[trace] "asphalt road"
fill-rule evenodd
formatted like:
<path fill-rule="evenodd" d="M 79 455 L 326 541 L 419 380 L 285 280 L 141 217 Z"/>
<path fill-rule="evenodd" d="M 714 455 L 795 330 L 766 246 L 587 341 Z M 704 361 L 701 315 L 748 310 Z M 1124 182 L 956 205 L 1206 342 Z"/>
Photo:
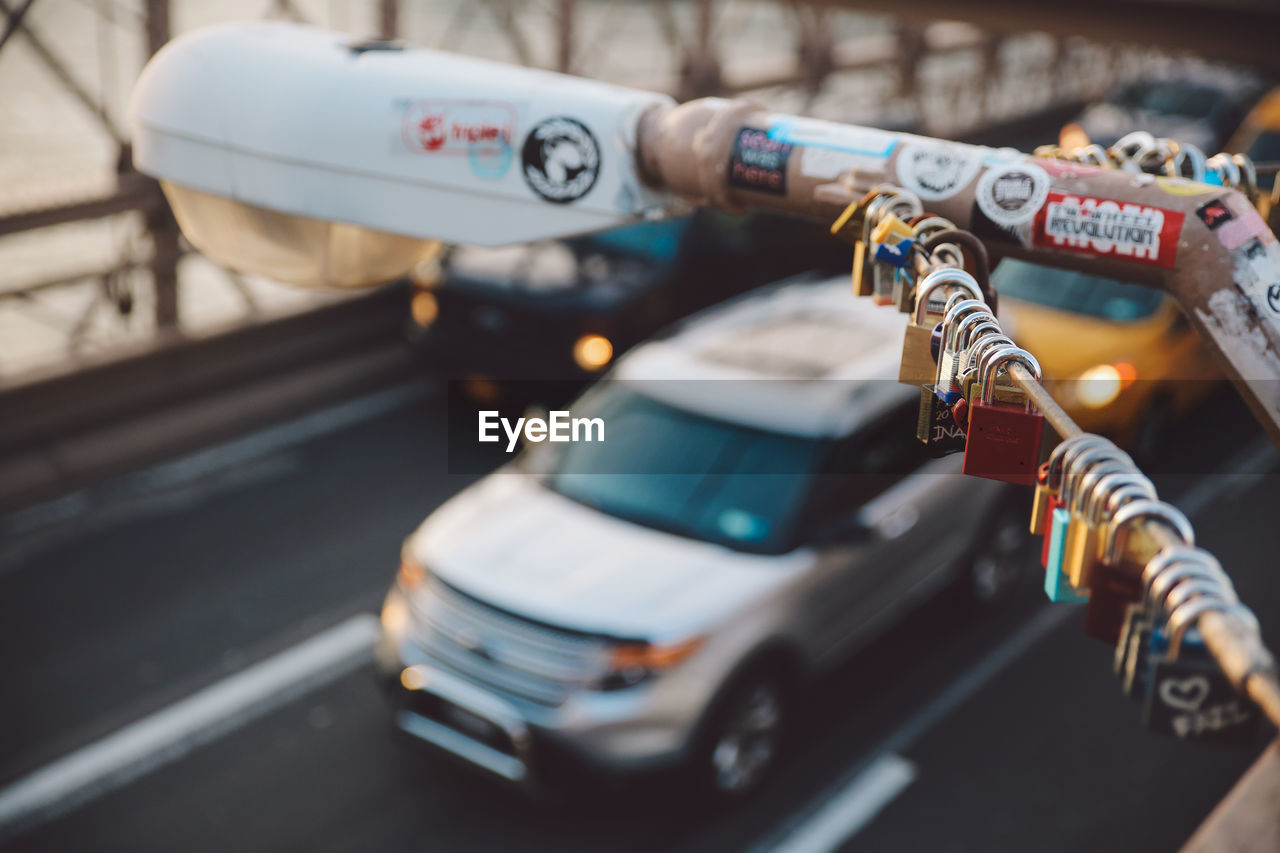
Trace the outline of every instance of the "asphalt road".
<path fill-rule="evenodd" d="M 1082 635 L 1080 610 L 1046 605 L 1032 567 L 1016 600 L 993 612 L 963 610 L 944 599 L 928 605 L 804 695 L 784 764 L 767 789 L 738 810 L 710 810 L 657 786 L 610 788 L 557 803 L 536 803 L 395 735 L 366 658 L 229 710 L 167 752 L 93 779 L 78 795 L 12 823 L 3 847 L 16 850 L 742 850 L 813 840 L 832 798 L 871 778 L 900 780 L 852 836 L 837 827 L 829 840 L 850 850 L 1171 850 L 1189 835 L 1261 749 L 1191 746 L 1143 733 L 1138 709 L 1122 697 L 1109 671 L 1111 650 Z M 446 473 L 442 394 L 425 385 L 353 403 L 183 463 L 113 481 L 69 501 L 0 521 L 0 732 L 0 792 L 66 754 L 100 745 L 111 732 L 227 682 L 335 625 L 366 626 L 394 572 L 400 540 L 422 517 L 470 479 Z M 1280 460 L 1228 391 L 1178 426 L 1166 458 L 1174 469 L 1189 460 L 1252 475 L 1161 476 L 1161 493 L 1191 511 L 1201 543 L 1218 555 L 1259 617 L 1273 648 L 1280 642 L 1280 581 L 1271 569 L 1280 534 L 1271 517 L 1280 497 Z"/>

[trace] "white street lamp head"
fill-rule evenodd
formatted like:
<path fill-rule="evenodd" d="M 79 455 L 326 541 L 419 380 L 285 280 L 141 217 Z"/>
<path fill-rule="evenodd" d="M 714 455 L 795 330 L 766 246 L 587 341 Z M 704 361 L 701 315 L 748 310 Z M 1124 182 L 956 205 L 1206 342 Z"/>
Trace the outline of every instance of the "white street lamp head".
<path fill-rule="evenodd" d="M 491 245 L 565 236 L 607 228 L 665 208 L 669 199 L 643 186 L 636 173 L 635 138 L 638 119 L 651 106 L 673 103 L 667 96 L 472 58 L 378 42 L 360 42 L 348 36 L 296 24 L 259 22 L 211 27 L 173 40 L 146 65 L 129 109 L 137 168 L 161 181 L 184 233 L 197 248 L 229 267 L 304 286 L 363 287 L 395 278 L 413 267 L 427 240 Z"/>

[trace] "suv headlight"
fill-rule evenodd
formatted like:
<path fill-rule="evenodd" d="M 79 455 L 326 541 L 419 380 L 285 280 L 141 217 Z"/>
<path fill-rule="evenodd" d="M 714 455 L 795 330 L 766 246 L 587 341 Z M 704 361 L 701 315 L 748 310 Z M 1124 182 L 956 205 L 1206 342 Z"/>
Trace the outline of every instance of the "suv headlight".
<path fill-rule="evenodd" d="M 407 593 L 420 587 L 427 581 L 428 573 L 424 565 L 414 558 L 407 545 L 402 549 L 400 566 L 397 577 L 399 585 Z"/>
<path fill-rule="evenodd" d="M 384 633 L 400 637 L 408 628 L 411 617 L 409 605 L 409 596 L 426 583 L 428 572 L 422 564 L 411 556 L 407 544 L 402 550 L 400 567 L 397 574 L 396 582 L 389 591 L 384 601 L 380 617 Z"/>
<path fill-rule="evenodd" d="M 624 643 L 610 647 L 607 671 L 599 683 L 600 690 L 623 689 L 640 683 L 655 674 L 675 667 L 694 654 L 703 645 L 704 637 L 695 637 L 683 641 L 667 644 L 639 643 Z"/>

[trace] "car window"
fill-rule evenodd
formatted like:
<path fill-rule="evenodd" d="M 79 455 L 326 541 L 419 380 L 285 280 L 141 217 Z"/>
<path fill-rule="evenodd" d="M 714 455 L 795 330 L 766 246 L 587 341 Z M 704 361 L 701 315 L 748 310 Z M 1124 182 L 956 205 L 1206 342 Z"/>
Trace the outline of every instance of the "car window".
<path fill-rule="evenodd" d="M 1258 136 L 1248 150 L 1247 154 L 1255 163 L 1280 161 L 1280 132 L 1272 130 L 1264 130 Z"/>
<path fill-rule="evenodd" d="M 1020 300 L 1115 322 L 1133 322 L 1153 315 L 1162 303 L 1164 296 L 1155 289 L 1132 285 L 1075 271 L 1050 268 L 1014 259 L 1004 259 L 992 275 L 992 283 L 998 293 Z"/>
<path fill-rule="evenodd" d="M 779 553 L 790 547 L 794 527 L 822 446 L 819 440 L 754 429 L 706 417 L 648 398 L 615 382 L 605 382 L 570 407 L 576 417 L 602 417 L 607 425 L 606 441 L 540 445 L 530 454 L 540 457 L 531 467 L 544 472 L 542 481 L 550 489 L 604 513 L 656 529 L 749 551 Z"/>
<path fill-rule="evenodd" d="M 1129 110 L 1148 112 L 1160 115 L 1204 119 L 1212 115 L 1219 101 L 1225 98 L 1225 94 L 1212 88 L 1173 81 L 1139 83 L 1123 87 L 1108 98 L 1108 102 Z"/>
<path fill-rule="evenodd" d="M 1247 156 L 1256 163 L 1273 163 L 1280 160 L 1280 132 L 1273 130 L 1262 130 L 1247 151 Z M 1258 185 L 1264 189 L 1269 189 L 1275 184 L 1276 176 L 1273 171 L 1258 175 Z"/>
<path fill-rule="evenodd" d="M 819 519 L 835 518 L 853 512 L 920 468 L 929 458 L 922 443 L 915 436 L 919 404 L 912 398 L 897 405 L 880 417 L 837 444 L 821 481 L 814 511 Z"/>

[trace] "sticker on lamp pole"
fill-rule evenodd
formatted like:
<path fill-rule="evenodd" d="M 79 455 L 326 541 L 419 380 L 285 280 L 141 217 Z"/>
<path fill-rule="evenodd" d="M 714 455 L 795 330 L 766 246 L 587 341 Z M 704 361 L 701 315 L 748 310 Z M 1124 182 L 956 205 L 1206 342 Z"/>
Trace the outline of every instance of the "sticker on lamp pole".
<path fill-rule="evenodd" d="M 1028 162 L 1013 162 L 995 166 L 987 170 L 979 181 L 976 198 L 977 206 L 991 223 L 1007 229 L 1012 229 L 1030 222 L 1047 198 L 1051 180 L 1047 172 L 1038 165 Z"/>
<path fill-rule="evenodd" d="M 906 145 L 898 155 L 894 165 L 899 184 L 925 201 L 938 201 L 952 197 L 972 182 L 981 168 L 981 152 L 960 145 L 919 142 Z"/>
<path fill-rule="evenodd" d="M 526 137 L 522 149 L 522 171 L 526 182 L 537 195 L 552 203 L 567 204 L 584 196 L 592 189 L 599 175 L 601 159 L 599 146 L 594 136 L 587 127 L 575 119 L 561 116 L 543 119 L 534 126 Z"/>
<path fill-rule="evenodd" d="M 1036 219 L 1034 242 L 1037 246 L 1104 257 L 1114 257 L 1169 269 L 1174 267 L 1184 215 L 1180 212 L 1134 203 L 1054 192 L 1048 194 L 1048 201 Z"/>

